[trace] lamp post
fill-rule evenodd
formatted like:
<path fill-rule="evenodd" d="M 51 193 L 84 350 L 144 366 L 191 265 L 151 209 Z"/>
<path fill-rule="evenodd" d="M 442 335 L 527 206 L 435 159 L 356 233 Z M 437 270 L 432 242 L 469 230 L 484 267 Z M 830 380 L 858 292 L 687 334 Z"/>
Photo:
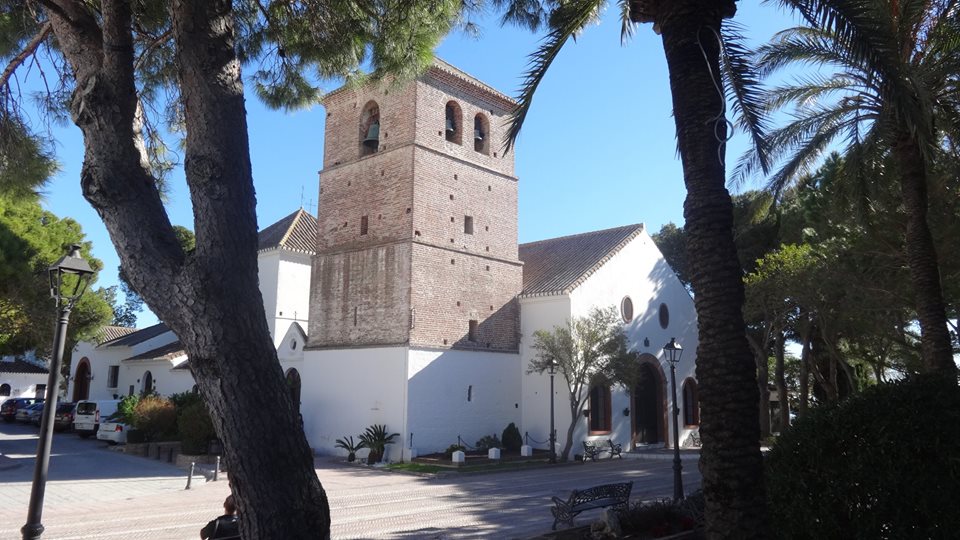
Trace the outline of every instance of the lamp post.
<path fill-rule="evenodd" d="M 684 498 L 682 480 L 682 468 L 679 447 L 679 428 L 678 424 L 679 410 L 677 402 L 676 381 L 676 366 L 679 362 L 682 355 L 682 347 L 676 342 L 675 338 L 671 338 L 670 342 L 664 346 L 664 350 L 666 358 L 670 365 L 672 398 L 673 400 L 673 431 L 674 461 L 673 465 L 674 475 L 674 500 L 679 501 Z"/>
<path fill-rule="evenodd" d="M 550 399 L 550 432 L 549 436 L 550 450 L 550 454 L 549 463 L 554 464 L 556 463 L 556 435 L 555 426 L 554 403 L 554 377 L 556 373 L 556 363 L 552 358 L 548 366 L 548 372 L 550 376 L 550 391 L 549 395 Z"/>
<path fill-rule="evenodd" d="M 29 506 L 27 523 L 21 528 L 23 540 L 39 540 L 44 530 L 41 519 L 49 461 L 59 381 L 59 372 L 62 361 L 70 312 L 85 290 L 94 272 L 85 259 L 81 258 L 79 245 L 70 245 L 69 253 L 48 268 L 52 296 L 56 301 L 59 317 L 54 336 L 53 355 L 50 365 L 39 438 Z"/>

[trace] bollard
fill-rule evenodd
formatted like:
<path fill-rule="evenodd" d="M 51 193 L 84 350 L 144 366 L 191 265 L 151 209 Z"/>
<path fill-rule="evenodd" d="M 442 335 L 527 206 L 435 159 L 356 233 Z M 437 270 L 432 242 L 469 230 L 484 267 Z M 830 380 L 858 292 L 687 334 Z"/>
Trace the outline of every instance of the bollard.
<path fill-rule="evenodd" d="M 221 460 L 220 456 L 216 456 L 214 473 L 213 476 L 213 481 L 218 481 L 218 475 L 220 468 L 220 460 Z"/>
<path fill-rule="evenodd" d="M 196 462 L 190 462 L 189 474 L 188 477 L 187 484 L 185 488 L 185 490 L 189 490 L 191 487 L 192 476 L 194 475 L 195 463 Z"/>

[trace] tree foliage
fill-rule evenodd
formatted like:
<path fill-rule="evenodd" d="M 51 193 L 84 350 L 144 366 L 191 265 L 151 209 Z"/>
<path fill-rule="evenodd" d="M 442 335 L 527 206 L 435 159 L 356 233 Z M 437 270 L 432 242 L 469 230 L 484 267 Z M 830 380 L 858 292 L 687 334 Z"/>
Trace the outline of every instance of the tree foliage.
<path fill-rule="evenodd" d="M 573 434 L 589 394 L 590 386 L 598 380 L 603 379 L 609 363 L 615 361 L 617 354 L 630 355 L 622 346 L 625 341 L 620 317 L 615 305 L 604 308 L 593 307 L 586 316 L 571 318 L 565 326 L 557 326 L 550 330 L 538 330 L 533 334 L 535 355 L 527 366 L 527 373 L 543 373 L 553 367 L 565 382 L 568 393 L 568 402 L 571 418 L 560 460 L 566 462 L 573 445 Z"/>
<path fill-rule="evenodd" d="M 42 209 L 36 197 L 28 196 L 16 199 L 0 196 L 0 354 L 20 354 L 33 349 L 45 357 L 50 351 L 57 314 L 51 295 L 47 268 L 65 254 L 66 247 L 74 243 L 81 243 L 83 255 L 97 271 L 103 265 L 90 255 L 92 246 L 86 241 L 78 222 L 68 218 L 62 218 Z M 104 323 L 112 318 L 111 291 L 100 288 L 90 288 L 73 309 L 67 337 L 68 349 L 79 340 L 92 338 Z"/>

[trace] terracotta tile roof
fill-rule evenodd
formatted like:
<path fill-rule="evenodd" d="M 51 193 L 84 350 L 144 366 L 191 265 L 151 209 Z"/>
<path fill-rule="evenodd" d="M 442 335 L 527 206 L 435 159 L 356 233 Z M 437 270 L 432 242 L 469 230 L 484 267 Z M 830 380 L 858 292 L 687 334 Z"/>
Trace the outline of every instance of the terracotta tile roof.
<path fill-rule="evenodd" d="M 140 343 L 169 331 L 167 326 L 162 322 L 152 326 L 132 332 L 112 340 L 104 342 L 99 346 L 106 347 L 132 346 Z"/>
<path fill-rule="evenodd" d="M 258 250 L 262 251 L 281 248 L 300 252 L 313 254 L 316 250 L 318 227 L 316 218 L 301 208 L 273 224 L 260 231 L 258 237 Z"/>
<path fill-rule="evenodd" d="M 98 345 L 117 339 L 137 331 L 137 329 L 135 328 L 108 325 L 103 327 L 102 327 L 95 338 Z"/>
<path fill-rule="evenodd" d="M 524 262 L 523 273 L 523 290 L 520 296 L 535 296 L 561 294 L 571 291 L 593 273 L 604 263 L 644 229 L 642 223 L 620 227 L 545 240 L 519 245 L 519 259 Z"/>
<path fill-rule="evenodd" d="M 181 343 L 178 340 L 173 342 L 156 348 L 126 359 L 122 360 L 123 362 L 140 361 L 171 360 L 186 354 Z"/>
<path fill-rule="evenodd" d="M 38 374 L 45 374 L 49 373 L 47 368 L 39 366 L 31 362 L 20 359 L 16 359 L 12 361 L 0 361 L 0 373 L 15 373 Z"/>

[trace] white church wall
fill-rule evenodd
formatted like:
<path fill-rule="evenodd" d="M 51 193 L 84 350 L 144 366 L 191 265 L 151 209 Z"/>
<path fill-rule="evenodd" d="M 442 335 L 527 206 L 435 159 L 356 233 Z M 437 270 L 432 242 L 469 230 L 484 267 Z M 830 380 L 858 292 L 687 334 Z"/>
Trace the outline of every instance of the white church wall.
<path fill-rule="evenodd" d="M 277 311 L 277 294 L 279 281 L 280 252 L 279 249 L 258 253 L 258 271 L 259 287 L 263 300 L 264 312 L 271 334 L 274 338 L 276 346 L 277 337 L 283 334 L 275 331 L 276 322 L 275 319 Z"/>
<path fill-rule="evenodd" d="M 311 264 L 310 255 L 286 251 L 278 251 L 280 254 L 278 262 L 278 275 L 274 292 L 274 305 L 272 319 L 267 311 L 271 334 L 274 338 L 274 344 L 278 345 L 280 341 L 294 322 L 299 322 L 302 327 L 307 328 L 310 296 Z M 265 297 L 265 310 L 267 305 Z M 261 289 L 265 286 L 261 283 Z"/>
<path fill-rule="evenodd" d="M 80 342 L 72 353 L 71 360 L 70 377 L 66 399 L 73 400 L 76 382 L 75 378 L 79 365 L 85 357 L 88 361 L 93 378 L 89 382 L 89 399 L 112 399 L 114 394 L 121 392 L 115 387 L 108 387 L 109 379 L 109 366 L 119 366 L 122 359 L 131 356 L 130 347 L 108 348 L 97 348 L 94 342 Z"/>
<path fill-rule="evenodd" d="M 168 396 L 172 394 L 190 391 L 195 383 L 189 370 L 173 370 L 172 368 L 180 364 L 186 360 L 186 356 L 181 356 L 173 361 L 165 360 L 125 362 L 121 364 L 118 389 L 117 394 L 121 397 L 130 394 L 131 385 L 134 393 L 141 393 L 144 389 L 146 372 L 150 371 L 153 381 L 153 388 L 159 395 Z"/>
<path fill-rule="evenodd" d="M 679 395 L 684 378 L 695 376 L 696 347 L 698 343 L 695 311 L 692 299 L 647 233 L 643 231 L 571 293 L 571 311 L 576 316 L 585 316 L 593 306 L 603 307 L 613 305 L 620 311 L 623 299 L 629 295 L 633 305 L 633 318 L 625 327 L 631 349 L 658 357 L 664 376 L 667 413 L 673 406 L 669 385 L 669 363 L 664 360 L 663 346 L 675 337 L 684 350 L 677 368 L 677 386 Z M 626 445 L 632 438 L 632 426 L 630 417 L 623 414 L 623 409 L 631 407 L 629 396 L 621 386 L 612 391 L 612 431 L 609 435 L 589 436 L 587 419 L 583 418 L 578 425 L 575 441 L 594 438 L 611 438 Z M 666 328 L 661 327 L 659 312 L 661 304 L 666 304 L 669 318 Z M 681 427 L 681 442 L 691 430 Z M 669 438 L 672 442 L 672 421 L 667 422 Z"/>
<path fill-rule="evenodd" d="M 500 436 L 508 423 L 520 423 L 520 379 L 516 376 L 519 362 L 519 354 L 460 350 L 412 349 L 409 354 L 408 368 L 407 405 L 408 431 L 404 433 L 409 448 L 412 433 L 412 447 L 422 454 L 441 451 L 456 443 L 458 435 L 470 446 L 486 435 Z"/>
<path fill-rule="evenodd" d="M 533 333 L 538 330 L 551 330 L 556 326 L 566 325 L 570 312 L 570 298 L 565 295 L 521 298 L 521 360 L 516 373 L 522 383 L 521 421 L 518 426 L 521 434 L 528 433 L 533 447 L 544 449 L 548 448 L 550 403 L 549 398 L 549 376 L 546 372 L 542 374 L 528 374 L 527 370 L 531 360 L 535 357 Z M 555 423 L 559 441 L 565 434 L 570 418 L 567 387 L 562 375 L 558 374 L 554 377 L 554 399 Z"/>
<path fill-rule="evenodd" d="M 402 434 L 387 449 L 386 459 L 397 461 L 401 459 L 402 449 L 406 447 L 408 430 L 405 422 L 407 347 L 393 347 L 389 348 L 366 348 L 305 351 L 301 373 L 303 393 L 301 406 L 305 433 L 309 443 L 316 453 L 323 455 L 346 455 L 335 447 L 336 439 L 351 435 L 355 438 L 372 424 L 385 424 L 390 433 L 396 432 Z M 357 457 L 366 457 L 365 449 Z"/>

